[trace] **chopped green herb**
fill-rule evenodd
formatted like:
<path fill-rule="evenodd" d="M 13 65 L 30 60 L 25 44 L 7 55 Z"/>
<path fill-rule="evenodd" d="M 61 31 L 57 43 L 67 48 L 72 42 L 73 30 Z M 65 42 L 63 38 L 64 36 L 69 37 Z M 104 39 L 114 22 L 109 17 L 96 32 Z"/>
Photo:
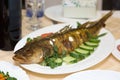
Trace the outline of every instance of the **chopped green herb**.
<path fill-rule="evenodd" d="M 77 22 L 77 28 L 80 28 L 81 27 L 81 23 Z"/>
<path fill-rule="evenodd" d="M 101 37 L 106 35 L 108 33 L 103 33 L 99 35 L 96 37 Z"/>
<path fill-rule="evenodd" d="M 33 40 L 31 38 L 27 38 L 27 42 L 31 42 Z"/>

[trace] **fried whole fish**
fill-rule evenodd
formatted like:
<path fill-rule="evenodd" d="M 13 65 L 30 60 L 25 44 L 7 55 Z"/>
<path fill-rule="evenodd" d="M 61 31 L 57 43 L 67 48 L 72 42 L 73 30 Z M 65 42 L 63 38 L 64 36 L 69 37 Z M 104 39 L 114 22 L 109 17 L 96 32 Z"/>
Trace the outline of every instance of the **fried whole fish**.
<path fill-rule="evenodd" d="M 16 51 L 14 56 L 13 57 L 14 61 L 15 61 L 22 64 L 39 63 L 40 63 L 44 60 L 45 56 L 51 56 L 53 53 L 53 47 L 54 45 L 58 47 L 58 51 L 59 55 L 61 55 L 63 51 L 67 51 L 65 52 L 68 53 L 72 51 L 79 46 L 79 45 L 88 40 L 88 36 L 87 34 L 89 33 L 93 35 L 97 35 L 99 32 L 101 28 L 105 27 L 105 22 L 113 13 L 112 11 L 108 13 L 99 20 L 94 22 L 87 22 L 80 26 L 79 28 L 73 29 L 69 27 L 68 26 L 61 30 L 49 36 L 44 38 L 36 39 L 28 43 L 22 48 Z"/>

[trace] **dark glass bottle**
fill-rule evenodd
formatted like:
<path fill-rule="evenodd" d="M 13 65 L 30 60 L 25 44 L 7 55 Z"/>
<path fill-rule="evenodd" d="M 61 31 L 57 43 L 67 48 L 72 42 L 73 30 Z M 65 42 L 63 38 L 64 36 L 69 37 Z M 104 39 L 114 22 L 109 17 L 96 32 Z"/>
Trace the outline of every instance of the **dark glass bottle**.
<path fill-rule="evenodd" d="M 4 39 L 3 35 L 4 37 L 3 33 L 4 35 L 3 30 L 4 26 L 3 28 L 4 24 L 3 11 L 4 0 L 1 0 L 0 5 L 0 47 L 1 49 L 4 45 L 4 40 L 3 37 Z"/>
<path fill-rule="evenodd" d="M 21 36 L 21 0 L 1 0 L 0 3 L 0 49 L 8 51 L 13 50 L 17 42 L 20 40 Z"/>

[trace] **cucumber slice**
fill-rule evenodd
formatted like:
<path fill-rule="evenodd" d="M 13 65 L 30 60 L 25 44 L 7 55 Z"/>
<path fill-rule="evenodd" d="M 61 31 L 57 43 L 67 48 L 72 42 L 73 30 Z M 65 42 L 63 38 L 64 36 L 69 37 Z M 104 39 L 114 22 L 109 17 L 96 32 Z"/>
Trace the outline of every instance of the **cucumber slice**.
<path fill-rule="evenodd" d="M 88 41 L 90 42 L 99 43 L 101 41 L 98 39 L 92 38 Z"/>
<path fill-rule="evenodd" d="M 75 49 L 75 50 L 80 56 L 80 58 L 84 58 L 90 55 L 90 51 L 79 48 Z"/>
<path fill-rule="evenodd" d="M 71 56 L 67 55 L 67 56 L 63 58 L 63 61 L 68 64 L 72 63 L 76 63 L 77 61 L 77 59 Z"/>
<path fill-rule="evenodd" d="M 90 51 L 94 51 L 94 47 L 88 46 L 84 44 L 83 44 L 79 46 L 80 48 L 86 50 Z"/>
<path fill-rule="evenodd" d="M 79 54 L 74 51 L 72 51 L 71 53 L 70 51 L 70 56 L 75 57 L 73 58 L 79 59 Z"/>
<path fill-rule="evenodd" d="M 91 42 L 87 41 L 89 42 L 85 42 L 85 45 L 90 46 L 95 48 L 96 47 L 100 44 L 98 43 Z"/>
<path fill-rule="evenodd" d="M 86 55 L 90 54 L 90 51 L 79 48 L 78 48 L 74 50 L 77 51 L 75 52 L 82 54 L 88 54 Z"/>
<path fill-rule="evenodd" d="M 85 58 L 85 56 L 74 51 L 70 53 L 70 57 L 71 56 L 77 59 L 77 60 L 81 60 Z"/>
<path fill-rule="evenodd" d="M 58 66 L 62 65 L 63 60 L 61 58 L 57 58 L 55 61 L 56 65 Z"/>

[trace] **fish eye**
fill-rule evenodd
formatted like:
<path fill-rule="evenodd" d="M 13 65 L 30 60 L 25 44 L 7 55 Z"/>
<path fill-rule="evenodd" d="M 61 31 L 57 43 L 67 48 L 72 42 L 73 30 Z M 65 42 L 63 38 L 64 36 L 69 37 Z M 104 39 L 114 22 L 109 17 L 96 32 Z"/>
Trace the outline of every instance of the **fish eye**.
<path fill-rule="evenodd" d="M 28 57 L 33 55 L 31 51 L 29 49 L 25 51 L 23 55 L 24 56 Z"/>

